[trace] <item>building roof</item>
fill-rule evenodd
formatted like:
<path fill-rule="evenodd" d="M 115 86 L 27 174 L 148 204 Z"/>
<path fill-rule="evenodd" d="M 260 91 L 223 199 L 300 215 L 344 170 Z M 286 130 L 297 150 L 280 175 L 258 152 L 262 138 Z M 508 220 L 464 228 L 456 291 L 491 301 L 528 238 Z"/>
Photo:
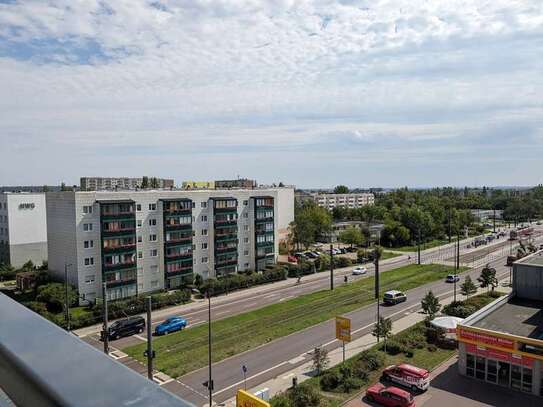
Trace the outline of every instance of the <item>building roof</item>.
<path fill-rule="evenodd" d="M 110 204 L 129 203 L 134 203 L 136 202 L 130 199 L 97 199 L 97 203 L 102 204 Z"/>
<path fill-rule="evenodd" d="M 514 335 L 543 340 L 543 301 L 524 299 L 512 297 L 505 301 L 499 301 L 495 307 L 490 307 L 488 313 L 482 316 L 471 323 L 466 325 Z"/>
<path fill-rule="evenodd" d="M 531 255 L 525 257 L 517 261 L 517 263 L 520 263 L 528 265 L 537 266 L 543 266 L 543 251 L 539 251 Z"/>

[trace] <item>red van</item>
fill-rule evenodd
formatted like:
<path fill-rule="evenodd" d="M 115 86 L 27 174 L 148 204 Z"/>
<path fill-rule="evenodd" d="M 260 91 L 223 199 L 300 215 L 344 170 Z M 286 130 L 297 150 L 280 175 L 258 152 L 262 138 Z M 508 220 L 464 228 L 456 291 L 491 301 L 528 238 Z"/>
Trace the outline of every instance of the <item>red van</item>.
<path fill-rule="evenodd" d="M 404 390 L 391 386 L 387 387 L 380 383 L 376 383 L 368 388 L 366 392 L 366 397 L 369 402 L 376 402 L 384 406 L 393 407 L 413 407 L 416 405 L 412 395 L 408 392 Z"/>
<path fill-rule="evenodd" d="M 430 382 L 428 370 L 420 368 L 407 364 L 402 364 L 398 365 L 393 365 L 384 369 L 382 377 L 383 380 L 387 380 L 407 387 L 415 391 L 424 391 L 428 389 Z"/>

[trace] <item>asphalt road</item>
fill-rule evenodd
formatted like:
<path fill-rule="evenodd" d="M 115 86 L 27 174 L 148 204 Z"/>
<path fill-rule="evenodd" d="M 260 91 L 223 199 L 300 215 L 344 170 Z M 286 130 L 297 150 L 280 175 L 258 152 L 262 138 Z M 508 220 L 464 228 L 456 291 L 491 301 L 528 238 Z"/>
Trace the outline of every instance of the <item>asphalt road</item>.
<path fill-rule="evenodd" d="M 247 387 L 251 388 L 272 378 L 287 372 L 311 359 L 308 353 L 317 346 L 325 346 L 329 351 L 341 345 L 335 338 L 335 328 L 333 319 L 299 332 L 276 340 L 252 350 L 229 358 L 213 365 L 213 378 L 215 386 L 214 401 L 221 402 L 233 397 L 237 388 L 243 384 L 242 365 L 248 366 Z M 389 307 L 381 306 L 381 314 L 394 320 L 420 308 L 420 301 L 430 289 L 438 296 L 450 295 L 454 285 L 441 281 L 437 281 L 414 289 L 407 292 L 408 300 L 404 303 Z M 202 383 L 206 381 L 208 376 L 207 368 L 203 368 L 179 378 L 165 387 L 191 402 L 200 406 L 208 403 Z M 370 332 L 376 319 L 376 305 L 370 305 L 345 315 L 351 318 L 354 339 Z M 492 263 L 498 272 L 498 276 L 502 278 L 509 275 L 509 268 L 504 265 L 506 259 L 502 258 Z M 480 274 L 480 267 L 465 273 L 476 279 Z"/>

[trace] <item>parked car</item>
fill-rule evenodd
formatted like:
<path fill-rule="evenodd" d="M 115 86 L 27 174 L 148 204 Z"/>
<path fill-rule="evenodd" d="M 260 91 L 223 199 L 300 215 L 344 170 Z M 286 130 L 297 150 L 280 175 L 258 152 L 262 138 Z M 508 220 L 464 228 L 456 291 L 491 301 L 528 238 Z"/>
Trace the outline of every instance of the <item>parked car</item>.
<path fill-rule="evenodd" d="M 357 248 L 353 247 L 348 247 L 347 246 L 346 251 L 350 253 L 358 251 L 357 250 Z"/>
<path fill-rule="evenodd" d="M 366 391 L 366 399 L 371 402 L 375 402 L 384 406 L 397 407 L 415 407 L 415 402 L 413 396 L 408 392 L 393 386 L 387 387 L 380 383 L 376 383 L 368 388 Z"/>
<path fill-rule="evenodd" d="M 399 304 L 397 303 L 405 302 L 407 298 L 405 294 L 403 292 L 396 290 L 391 290 L 384 293 L 384 297 L 383 299 L 385 304 L 392 305 Z"/>
<path fill-rule="evenodd" d="M 137 333 L 142 333 L 145 329 L 145 319 L 139 316 L 135 316 L 113 322 L 108 328 L 108 340 L 114 340 L 118 339 L 122 337 L 130 336 Z M 103 331 L 101 335 L 103 341 Z"/>
<path fill-rule="evenodd" d="M 295 252 L 297 253 L 294 253 L 294 257 L 296 257 L 298 259 L 306 259 L 306 257 L 303 253 L 299 252 Z"/>
<path fill-rule="evenodd" d="M 290 255 L 288 257 L 288 262 L 295 263 L 297 263 L 298 259 L 297 257 Z"/>
<path fill-rule="evenodd" d="M 367 273 L 367 268 L 362 266 L 358 266 L 352 270 L 352 275 L 363 275 Z"/>
<path fill-rule="evenodd" d="M 458 275 L 454 274 L 448 274 L 446 278 L 446 282 L 451 283 L 457 282 L 461 279 L 460 278 Z"/>
<path fill-rule="evenodd" d="M 430 382 L 428 370 L 407 364 L 402 364 L 398 365 L 391 365 L 384 369 L 381 379 L 390 381 L 409 388 L 414 391 L 424 391 L 428 389 Z"/>
<path fill-rule="evenodd" d="M 187 326 L 187 322 L 184 318 L 177 316 L 171 317 L 167 319 L 160 324 L 155 327 L 155 335 L 165 335 L 171 332 L 179 331 L 183 329 Z"/>
<path fill-rule="evenodd" d="M 314 252 L 307 251 L 309 252 L 305 252 L 304 255 L 308 258 L 313 259 L 319 257 L 318 255 L 313 253 Z"/>
<path fill-rule="evenodd" d="M 345 254 L 347 253 L 347 249 L 345 248 L 340 248 L 339 250 L 341 254 Z"/>

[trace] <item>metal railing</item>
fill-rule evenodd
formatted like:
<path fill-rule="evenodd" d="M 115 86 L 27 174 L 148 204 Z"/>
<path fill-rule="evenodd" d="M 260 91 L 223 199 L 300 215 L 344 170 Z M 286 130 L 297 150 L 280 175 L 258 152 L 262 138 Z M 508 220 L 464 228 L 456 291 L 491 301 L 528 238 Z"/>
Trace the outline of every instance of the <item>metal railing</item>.
<path fill-rule="evenodd" d="M 152 406 L 159 407 L 163 406 L 194 407 L 194 406 L 163 389 L 158 385 L 118 362 L 3 294 L 0 293 L 0 387 L 18 407 L 51 406 L 76 406 L 80 407 L 115 406 L 128 406 L 135 407 Z"/>

